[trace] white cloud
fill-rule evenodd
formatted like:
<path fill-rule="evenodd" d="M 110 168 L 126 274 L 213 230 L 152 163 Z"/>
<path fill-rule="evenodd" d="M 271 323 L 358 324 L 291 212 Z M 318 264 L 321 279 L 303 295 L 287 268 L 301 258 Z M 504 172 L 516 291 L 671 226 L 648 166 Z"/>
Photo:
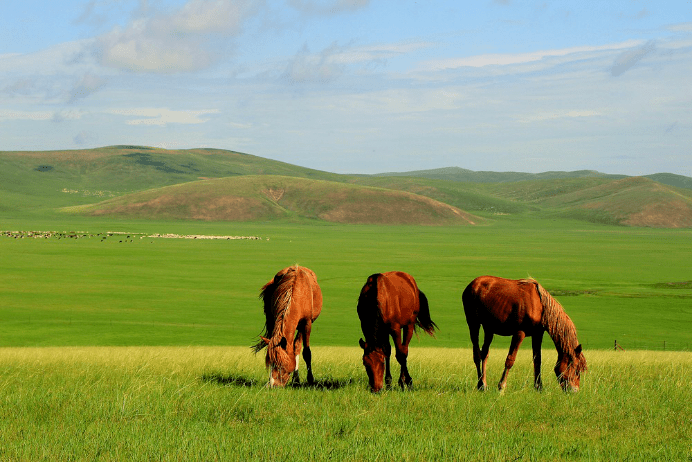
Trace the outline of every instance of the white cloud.
<path fill-rule="evenodd" d="M 124 28 L 117 27 L 98 39 L 97 54 L 104 65 L 136 72 L 169 73 L 188 72 L 207 67 L 217 59 L 211 39 L 215 37 L 235 37 L 240 33 L 244 21 L 258 9 L 252 1 L 189 0 L 182 8 L 170 14 L 162 13 L 137 18 Z"/>
<path fill-rule="evenodd" d="M 160 22 L 159 27 L 165 30 L 181 31 L 187 33 L 197 33 L 201 34 L 216 33 L 227 35 L 236 35 L 240 32 L 243 21 L 251 11 L 252 2 L 245 0 L 241 1 L 191 0 L 180 9 L 169 17 L 162 17 L 156 22 Z"/>
<path fill-rule="evenodd" d="M 579 118 L 598 117 L 603 115 L 603 113 L 599 111 L 583 110 L 581 111 L 575 110 L 569 111 L 559 111 L 536 114 L 517 118 L 517 122 L 526 123 L 539 122 L 544 121 L 562 119 Z"/>
<path fill-rule="evenodd" d="M 85 98 L 102 88 L 106 84 L 106 80 L 93 74 L 88 73 L 81 78 L 70 91 L 68 102 L 71 103 L 77 100 Z"/>
<path fill-rule="evenodd" d="M 6 110 L 0 109 L 0 121 L 21 120 L 39 121 L 44 120 L 49 120 L 53 119 L 54 115 L 54 111 L 35 111 L 13 110 Z"/>
<path fill-rule="evenodd" d="M 421 63 L 418 70 L 435 71 L 465 67 L 473 67 L 478 68 L 493 65 L 499 66 L 517 64 L 524 64 L 541 60 L 545 58 L 566 56 L 570 54 L 623 49 L 641 45 L 642 41 L 630 40 L 625 42 L 600 46 L 588 46 L 564 48 L 565 49 L 544 50 L 526 53 L 508 54 L 487 54 L 467 57 L 429 60 Z"/>
<path fill-rule="evenodd" d="M 310 82 L 315 83 L 326 83 L 335 79 L 344 72 L 344 66 L 333 59 L 335 54 L 339 54 L 341 49 L 336 43 L 317 54 L 310 53 L 306 44 L 289 62 L 284 74 L 289 82 L 293 84 Z"/>
<path fill-rule="evenodd" d="M 114 109 L 107 112 L 112 114 L 131 117 L 143 117 L 145 118 L 131 119 L 125 123 L 131 125 L 142 125 L 165 126 L 168 124 L 202 124 L 210 119 L 200 117 L 206 114 L 213 114 L 220 113 L 219 109 L 196 110 L 173 110 L 166 108 L 138 108 L 134 109 Z"/>
<path fill-rule="evenodd" d="M 295 9 L 303 13 L 315 15 L 334 15 L 346 12 L 352 12 L 366 7 L 370 4 L 370 0 L 291 0 L 288 3 Z"/>
<path fill-rule="evenodd" d="M 616 59 L 611 69 L 611 74 L 618 77 L 634 66 L 648 54 L 655 50 L 655 42 L 651 40 L 643 45 L 634 49 L 628 50 L 620 54 Z"/>
<path fill-rule="evenodd" d="M 434 46 L 434 43 L 426 41 L 415 41 L 399 43 L 374 45 L 370 45 L 343 49 L 333 55 L 332 60 L 337 63 L 346 64 L 352 64 L 382 61 L 411 53 Z"/>
<path fill-rule="evenodd" d="M 173 73 L 190 71 L 207 66 L 210 60 L 206 52 L 200 50 L 198 45 L 189 40 L 185 41 L 175 38 L 168 40 L 164 37 L 150 36 L 136 26 L 123 31 L 117 29 L 100 38 L 100 52 L 102 64 L 135 72 Z"/>
<path fill-rule="evenodd" d="M 686 22 L 688 23 L 683 23 L 671 25 L 667 27 L 667 29 L 673 32 L 678 32 L 689 33 L 690 35 L 692 28 L 692 23 L 690 22 Z"/>

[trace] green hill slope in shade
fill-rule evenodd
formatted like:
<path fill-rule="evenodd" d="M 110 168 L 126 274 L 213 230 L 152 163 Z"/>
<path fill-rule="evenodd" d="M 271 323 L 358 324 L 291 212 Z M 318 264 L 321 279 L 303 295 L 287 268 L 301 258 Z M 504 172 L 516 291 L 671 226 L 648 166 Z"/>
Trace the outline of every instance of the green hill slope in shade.
<path fill-rule="evenodd" d="M 567 172 L 563 171 L 551 171 L 539 173 L 508 172 L 474 171 L 457 167 L 446 167 L 444 168 L 403 172 L 392 172 L 373 175 L 380 177 L 409 177 L 435 179 L 463 182 L 486 183 L 499 183 L 524 181 L 581 178 L 623 179 L 628 175 L 616 174 L 607 174 L 592 170 L 583 170 Z M 667 173 L 659 173 L 642 176 L 669 186 L 673 186 L 678 188 L 691 189 L 692 185 L 692 177 Z"/>
<path fill-rule="evenodd" d="M 216 221 L 253 221 L 297 218 L 322 220 L 327 222 L 395 225 L 402 224 L 440 225 L 445 224 L 476 224 L 484 220 L 447 204 L 422 196 L 404 192 L 353 185 L 328 181 L 270 175 L 247 175 L 239 177 L 204 180 L 145 191 L 107 200 L 100 203 L 67 208 L 68 212 L 98 216 L 157 219 L 186 219 Z"/>
<path fill-rule="evenodd" d="M 22 152 L 0 152 L 0 190 L 37 196 L 55 196 L 60 192 L 67 193 L 72 192 L 72 200 L 83 196 L 87 202 L 94 202 L 104 198 L 169 185 L 193 181 L 203 178 L 214 178 L 261 174 L 268 174 L 331 180 L 337 179 L 339 175 L 314 170 L 237 152 L 211 149 L 169 150 L 155 148 L 128 146 L 118 146 L 95 149 L 68 151 Z"/>

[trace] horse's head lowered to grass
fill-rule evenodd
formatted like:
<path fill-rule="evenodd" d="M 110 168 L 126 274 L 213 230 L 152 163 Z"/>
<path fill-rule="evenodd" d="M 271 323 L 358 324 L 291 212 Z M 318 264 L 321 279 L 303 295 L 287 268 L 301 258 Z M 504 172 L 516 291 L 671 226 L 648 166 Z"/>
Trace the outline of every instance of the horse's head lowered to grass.
<path fill-rule="evenodd" d="M 558 358 L 556 365 L 554 369 L 560 385 L 564 391 L 579 391 L 580 383 L 580 376 L 582 371 L 586 370 L 586 360 L 582 352 L 582 345 L 578 344 L 572 351 L 560 352 Z"/>
<path fill-rule="evenodd" d="M 261 336 L 262 341 L 267 345 L 267 349 L 265 361 L 266 367 L 270 370 L 268 383 L 270 387 L 282 387 L 287 384 L 292 373 L 298 371 L 298 360 L 296 355 L 288 353 L 289 345 L 285 337 L 282 336 L 277 343 L 270 339 Z"/>
<path fill-rule="evenodd" d="M 428 302 L 424 293 L 420 291 L 413 277 L 407 273 L 395 271 L 370 275 L 360 293 L 357 308 L 362 330 L 366 340 L 360 339 L 359 344 L 364 351 L 363 362 L 369 381 L 371 392 L 379 392 L 384 386 L 390 386 L 392 379 L 390 368 L 391 346 L 388 339 L 392 337 L 396 352 L 396 358 L 400 366 L 400 375 L 398 383 L 402 388 L 412 386 L 412 380 L 407 367 L 408 346 L 416 327 L 420 327 L 432 337 L 437 326 L 431 319 Z"/>
<path fill-rule="evenodd" d="M 376 392 L 383 388 L 383 384 L 385 369 L 385 355 L 382 348 L 367 344 L 363 339 L 359 339 L 359 344 L 364 351 L 363 358 L 363 362 L 368 378 L 371 391 Z"/>

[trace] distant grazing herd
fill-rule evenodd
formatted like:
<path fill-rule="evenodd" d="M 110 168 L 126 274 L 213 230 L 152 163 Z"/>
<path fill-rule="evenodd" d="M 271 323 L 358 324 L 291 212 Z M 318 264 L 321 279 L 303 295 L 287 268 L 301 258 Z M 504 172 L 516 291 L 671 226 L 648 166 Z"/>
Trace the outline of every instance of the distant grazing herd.
<path fill-rule="evenodd" d="M 473 280 L 464 290 L 462 300 L 473 346 L 473 358 L 477 369 L 479 390 L 487 390 L 486 367 L 490 345 L 494 334 L 513 337 L 498 389 L 502 391 L 506 388 L 508 374 L 513 365 L 519 348 L 525 336 L 532 337 L 534 360 L 535 389 L 541 390 L 541 345 L 544 332 L 548 333 L 555 345 L 558 355 L 554 370 L 563 391 L 579 391 L 581 371 L 586 370 L 586 361 L 577 338 L 576 328 L 559 303 L 534 279 L 511 280 L 492 276 L 482 276 Z M 395 271 L 375 274 L 368 277 L 359 295 L 357 309 L 364 338 L 358 340 L 363 352 L 363 362 L 368 378 L 371 391 L 378 392 L 393 381 L 390 370 L 391 336 L 395 347 L 395 357 L 400 366 L 399 386 L 403 388 L 413 385 L 407 367 L 408 345 L 417 326 L 433 337 L 437 325 L 431 318 L 427 299 L 410 274 Z M 311 362 L 310 335 L 312 324 L 319 317 L 322 307 L 322 294 L 315 273 L 307 268 L 295 265 L 283 269 L 262 287 L 260 295 L 264 307 L 265 319 L 264 333 L 252 348 L 256 353 L 266 348 L 266 366 L 269 370 L 269 387 L 283 387 L 291 380 L 298 382 L 299 357 L 301 353 L 307 369 L 307 383 L 314 384 Z M 482 326 L 484 331 L 484 339 L 481 349 L 479 345 L 479 333 Z"/>
<path fill-rule="evenodd" d="M 135 238 L 141 239 L 146 238 L 181 239 L 222 240 L 260 240 L 261 238 L 256 236 L 204 235 L 184 235 L 168 233 L 164 234 L 155 233 L 155 234 L 112 231 L 101 233 L 89 233 L 82 231 L 65 231 L 61 232 L 53 231 L 0 231 L 0 237 L 7 237 L 17 239 L 70 239 L 97 238 L 104 241 L 110 238 L 114 238 L 119 239 L 119 242 L 131 242 Z"/>

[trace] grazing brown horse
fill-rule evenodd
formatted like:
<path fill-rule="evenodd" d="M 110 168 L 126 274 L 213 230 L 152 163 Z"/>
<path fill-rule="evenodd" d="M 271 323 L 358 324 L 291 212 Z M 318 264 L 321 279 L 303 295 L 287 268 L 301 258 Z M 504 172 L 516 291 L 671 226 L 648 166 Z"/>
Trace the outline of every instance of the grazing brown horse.
<path fill-rule="evenodd" d="M 390 360 L 391 350 L 389 336 L 392 336 L 396 351 L 396 358 L 401 367 L 399 382 L 400 387 L 411 386 L 412 382 L 407 367 L 408 346 L 417 325 L 430 335 L 434 336 L 435 323 L 431 320 L 427 298 L 418 288 L 413 277 L 404 272 L 386 272 L 386 273 L 370 275 L 360 293 L 357 310 L 365 340 L 360 339 L 359 344 L 364 351 L 363 361 L 369 380 L 371 391 L 377 392 L 383 388 L 383 372 L 385 372 L 385 384 L 391 386 Z"/>
<path fill-rule="evenodd" d="M 525 336 L 531 336 L 532 340 L 535 382 L 535 388 L 541 391 L 541 345 L 544 332 L 548 332 L 554 343 L 559 356 L 554 370 L 560 384 L 564 391 L 578 391 L 580 382 L 580 373 L 586 369 L 586 361 L 578 340 L 575 326 L 560 304 L 535 279 L 510 280 L 492 276 L 482 276 L 473 280 L 464 290 L 462 298 L 473 347 L 473 356 L 478 375 L 478 390 L 485 390 L 487 386 L 486 379 L 486 365 L 490 346 L 494 334 L 512 337 L 504 371 L 498 386 L 502 392 L 506 387 L 508 374 L 514 363 L 519 347 Z M 484 339 L 483 348 L 479 350 L 479 330 L 481 325 L 484 330 Z"/>
<path fill-rule="evenodd" d="M 270 368 L 269 387 L 285 387 L 291 373 L 295 382 L 298 382 L 298 358 L 304 343 L 303 356 L 307 369 L 307 382 L 312 385 L 314 381 L 311 366 L 311 354 L 309 341 L 312 324 L 321 312 L 322 304 L 322 294 L 315 273 L 307 268 L 296 265 L 280 270 L 261 290 L 260 297 L 263 301 L 266 320 L 264 333 L 257 344 L 251 348 L 257 353 L 267 346 L 266 367 Z"/>

